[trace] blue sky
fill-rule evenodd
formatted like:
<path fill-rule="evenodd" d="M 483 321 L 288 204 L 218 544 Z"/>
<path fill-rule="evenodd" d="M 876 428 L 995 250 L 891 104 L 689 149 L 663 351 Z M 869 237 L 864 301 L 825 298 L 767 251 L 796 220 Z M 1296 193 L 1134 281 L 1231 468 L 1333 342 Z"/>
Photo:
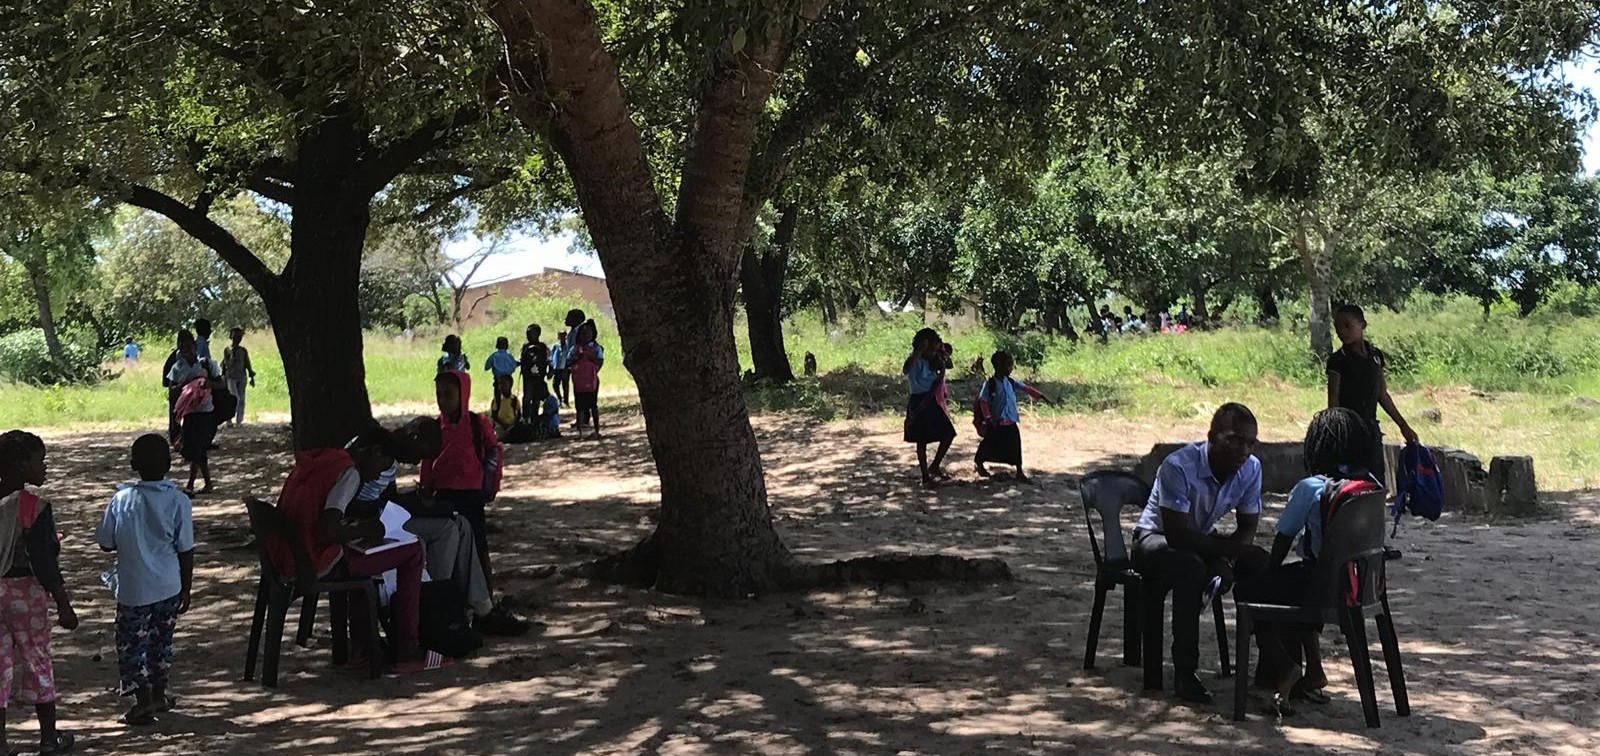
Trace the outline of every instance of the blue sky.
<path fill-rule="evenodd" d="M 506 251 L 496 255 L 484 264 L 475 278 L 474 283 L 483 283 L 537 273 L 546 268 L 570 270 L 597 276 L 604 275 L 598 260 L 591 256 L 572 251 L 569 237 L 544 238 L 534 235 L 519 235 L 511 240 Z M 1600 98 L 1600 60 L 1592 59 L 1566 68 L 1566 73 L 1574 84 Z M 1592 123 L 1584 138 L 1584 168 L 1591 173 L 1600 172 L 1600 125 Z M 447 246 L 446 253 L 459 260 L 482 248 L 482 242 L 476 239 L 469 239 Z"/>

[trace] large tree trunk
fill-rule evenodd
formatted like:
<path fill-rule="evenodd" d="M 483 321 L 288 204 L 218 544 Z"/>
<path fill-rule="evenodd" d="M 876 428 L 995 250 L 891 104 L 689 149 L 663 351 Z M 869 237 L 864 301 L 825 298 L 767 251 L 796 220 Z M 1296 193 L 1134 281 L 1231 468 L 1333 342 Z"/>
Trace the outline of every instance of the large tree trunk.
<path fill-rule="evenodd" d="M 617 69 L 602 40 L 593 7 L 582 0 L 496 0 L 490 11 L 509 44 L 509 83 L 516 115 L 530 127 L 547 134 L 566 165 L 613 296 L 624 361 L 638 388 L 648 438 L 661 483 L 661 514 L 656 531 L 637 547 L 600 566 L 612 576 L 671 592 L 737 597 L 782 588 L 796 564 L 772 526 L 760 457 L 740 382 L 732 329 L 733 294 L 741 250 L 739 235 L 745 175 L 757 124 L 790 41 L 804 18 L 814 18 L 823 2 L 811 0 L 797 18 L 776 25 L 780 32 L 734 62 L 720 62 L 706 88 L 683 168 L 675 220 L 665 215 Z M 697 401 L 684 401 L 684 386 L 693 386 Z"/>
<path fill-rule="evenodd" d="M 267 306 L 283 362 L 292 412 L 294 445 L 298 449 L 341 446 L 372 419 L 365 379 L 359 300 L 360 263 L 370 218 L 370 196 L 352 186 L 361 136 L 356 129 L 335 121 L 302 136 L 298 158 L 290 241 L 291 257 Z"/>
<path fill-rule="evenodd" d="M 741 268 L 741 280 L 755 377 L 782 383 L 792 381 L 794 377 L 783 336 L 782 303 L 785 278 L 798 215 L 797 205 L 791 203 L 784 207 L 768 249 L 758 255 L 751 245 L 746 245 Z"/>
<path fill-rule="evenodd" d="M 23 263 L 36 303 L 40 327 L 46 344 L 47 352 L 51 359 L 59 365 L 65 364 L 65 356 L 54 318 L 47 272 L 40 263 L 27 261 Z"/>
<path fill-rule="evenodd" d="M 1307 216 L 1303 214 L 1296 235 L 1296 241 L 1309 291 L 1308 323 L 1311 352 L 1320 360 L 1326 360 L 1332 351 L 1331 304 L 1332 262 L 1336 241 L 1330 233 L 1317 231 Z"/>

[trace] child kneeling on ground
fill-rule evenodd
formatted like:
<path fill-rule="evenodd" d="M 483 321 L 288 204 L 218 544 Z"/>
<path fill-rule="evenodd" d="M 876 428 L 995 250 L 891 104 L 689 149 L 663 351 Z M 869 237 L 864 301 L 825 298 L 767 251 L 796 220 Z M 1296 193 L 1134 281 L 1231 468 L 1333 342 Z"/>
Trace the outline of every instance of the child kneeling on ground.
<path fill-rule="evenodd" d="M 132 444 L 130 464 L 139 477 L 139 482 L 121 485 L 107 506 L 96 533 L 96 541 L 104 550 L 118 553 L 112 582 L 117 604 L 115 632 L 121 695 L 135 698 L 135 703 L 121 718 L 127 725 L 153 724 L 157 715 L 173 708 L 176 700 L 167 694 L 178 615 L 187 612 L 191 599 L 194 540 L 191 500 L 167 478 L 171 464 L 170 451 L 159 436 L 146 433 Z"/>

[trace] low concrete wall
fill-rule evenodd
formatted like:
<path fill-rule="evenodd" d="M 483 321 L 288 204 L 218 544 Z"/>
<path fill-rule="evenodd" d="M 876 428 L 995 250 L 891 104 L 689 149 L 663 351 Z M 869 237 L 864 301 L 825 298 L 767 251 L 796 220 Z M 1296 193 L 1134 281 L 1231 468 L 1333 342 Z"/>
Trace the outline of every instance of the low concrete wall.
<path fill-rule="evenodd" d="M 1500 457 L 1494 459 L 1490 470 L 1486 471 L 1480 459 L 1469 452 L 1451 447 L 1430 447 L 1438 464 L 1444 491 L 1444 508 L 1448 511 L 1463 511 L 1468 513 L 1527 514 L 1537 507 L 1537 492 L 1532 459 L 1528 457 Z M 1305 474 L 1302 443 L 1273 442 L 1259 444 L 1255 454 L 1262 464 L 1264 493 L 1287 494 Z M 1183 447 L 1186 443 L 1157 443 L 1139 462 L 1134 474 L 1152 485 L 1160 463 L 1173 452 Z M 1383 483 L 1390 490 L 1394 490 L 1401 446 L 1390 444 L 1385 446 L 1387 474 Z"/>

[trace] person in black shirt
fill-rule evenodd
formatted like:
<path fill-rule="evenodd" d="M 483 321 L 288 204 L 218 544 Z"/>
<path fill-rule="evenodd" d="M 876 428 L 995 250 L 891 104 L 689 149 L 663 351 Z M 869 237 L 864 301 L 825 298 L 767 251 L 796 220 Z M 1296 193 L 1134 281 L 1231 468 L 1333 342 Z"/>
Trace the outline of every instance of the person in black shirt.
<path fill-rule="evenodd" d="M 549 371 L 550 356 L 549 348 L 542 340 L 542 327 L 536 324 L 530 324 L 526 331 L 526 341 L 522 348 L 519 362 L 522 382 L 524 404 L 523 417 L 536 417 L 539 413 L 539 408 L 533 406 L 536 393 L 534 386 L 535 380 L 542 385 Z"/>
<path fill-rule="evenodd" d="M 1368 427 L 1371 442 L 1362 466 L 1380 481 L 1384 481 L 1386 468 L 1381 431 L 1378 424 L 1377 409 L 1381 406 L 1395 423 L 1404 439 L 1410 443 L 1418 442 L 1418 436 L 1406 421 L 1387 390 L 1385 374 L 1387 356 L 1365 339 L 1366 322 L 1361 307 L 1346 304 L 1335 311 L 1335 330 L 1342 345 L 1328 360 L 1328 408 L 1343 407 L 1353 410 Z"/>

